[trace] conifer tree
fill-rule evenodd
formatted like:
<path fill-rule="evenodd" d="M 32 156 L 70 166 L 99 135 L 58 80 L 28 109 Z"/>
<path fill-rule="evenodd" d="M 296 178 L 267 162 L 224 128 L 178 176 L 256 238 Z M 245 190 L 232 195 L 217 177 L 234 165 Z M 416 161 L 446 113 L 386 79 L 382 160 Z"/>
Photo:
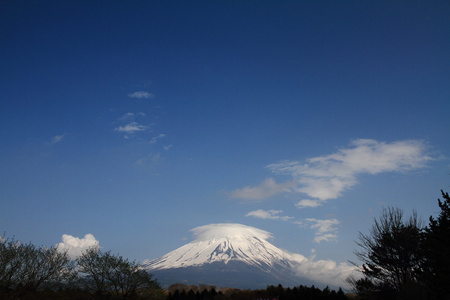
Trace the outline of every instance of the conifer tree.
<path fill-rule="evenodd" d="M 423 269 L 423 277 L 429 288 L 430 299 L 450 299 L 450 214 L 450 198 L 448 193 L 441 190 L 444 201 L 438 200 L 438 204 L 440 209 L 440 213 L 436 219 L 431 216 L 430 215 L 429 224 L 425 229 L 425 261 Z"/>

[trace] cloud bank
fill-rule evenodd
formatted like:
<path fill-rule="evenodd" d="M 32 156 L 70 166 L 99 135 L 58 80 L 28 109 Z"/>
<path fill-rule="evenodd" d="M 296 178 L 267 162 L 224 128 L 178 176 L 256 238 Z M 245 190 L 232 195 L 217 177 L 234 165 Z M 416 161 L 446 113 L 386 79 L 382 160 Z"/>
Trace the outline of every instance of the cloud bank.
<path fill-rule="evenodd" d="M 67 234 L 62 234 L 62 241 L 56 245 L 57 249 L 62 252 L 67 251 L 68 255 L 73 259 L 79 256 L 86 250 L 93 247 L 99 247 L 99 243 L 92 234 L 87 234 L 82 238 L 75 237 Z"/>
<path fill-rule="evenodd" d="M 267 198 L 284 192 L 288 192 L 305 194 L 312 198 L 300 201 L 297 206 L 302 208 L 319 206 L 324 201 L 337 198 L 345 191 L 357 184 L 357 176 L 363 174 L 369 174 L 373 175 L 385 172 L 403 172 L 423 168 L 432 159 L 427 153 L 427 147 L 423 141 L 415 140 L 396 141 L 389 143 L 368 139 L 359 139 L 352 142 L 348 148 L 344 148 L 330 155 L 314 157 L 302 162 L 298 161 L 283 161 L 268 165 L 267 168 L 275 174 L 292 176 L 292 180 L 284 183 L 276 183 L 273 178 L 266 179 L 261 185 L 253 187 L 250 186 L 232 191 L 230 197 L 248 200 L 254 200 Z"/>
<path fill-rule="evenodd" d="M 355 278 L 359 278 L 361 275 L 356 269 L 355 267 L 346 263 L 337 263 L 332 260 L 314 260 L 315 257 L 306 258 L 300 254 L 290 254 L 300 260 L 303 258 L 303 261 L 296 265 L 293 269 L 297 276 L 301 277 L 305 277 L 324 284 L 338 286 L 346 286 L 346 280 L 349 276 L 353 276 Z"/>

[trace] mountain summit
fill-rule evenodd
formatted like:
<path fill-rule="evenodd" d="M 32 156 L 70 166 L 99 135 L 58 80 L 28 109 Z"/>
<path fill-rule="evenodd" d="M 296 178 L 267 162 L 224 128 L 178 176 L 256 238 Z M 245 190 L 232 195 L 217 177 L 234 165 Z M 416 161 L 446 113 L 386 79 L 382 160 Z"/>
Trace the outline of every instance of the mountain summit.
<path fill-rule="evenodd" d="M 207 284 L 219 286 L 226 286 L 240 288 L 262 288 L 272 284 L 294 285 L 305 284 L 305 280 L 299 283 L 299 278 L 295 276 L 292 267 L 302 261 L 266 241 L 272 236 L 269 232 L 252 227 L 239 224 L 226 223 L 202 226 L 193 229 L 195 240 L 161 257 L 145 263 L 143 267 L 153 274 L 163 284 L 181 283 L 190 284 Z"/>

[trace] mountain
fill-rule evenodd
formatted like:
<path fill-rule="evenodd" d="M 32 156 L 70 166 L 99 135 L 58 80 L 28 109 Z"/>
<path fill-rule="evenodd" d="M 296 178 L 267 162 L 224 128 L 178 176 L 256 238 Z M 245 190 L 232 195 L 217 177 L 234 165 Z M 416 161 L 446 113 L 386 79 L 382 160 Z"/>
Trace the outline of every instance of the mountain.
<path fill-rule="evenodd" d="M 155 276 L 161 284 L 168 285 L 173 283 L 196 284 L 206 284 L 224 287 L 225 286 L 239 288 L 264 288 L 268 285 L 274 285 L 295 286 L 301 284 L 310 284 L 308 280 L 297 278 L 292 270 L 293 266 L 301 262 L 288 253 L 274 246 L 266 240 L 271 237 L 270 233 L 256 228 L 239 224 L 224 223 L 226 224 L 212 224 L 195 228 L 192 230 L 196 236 L 195 240 L 159 258 L 144 263 L 143 267 Z"/>

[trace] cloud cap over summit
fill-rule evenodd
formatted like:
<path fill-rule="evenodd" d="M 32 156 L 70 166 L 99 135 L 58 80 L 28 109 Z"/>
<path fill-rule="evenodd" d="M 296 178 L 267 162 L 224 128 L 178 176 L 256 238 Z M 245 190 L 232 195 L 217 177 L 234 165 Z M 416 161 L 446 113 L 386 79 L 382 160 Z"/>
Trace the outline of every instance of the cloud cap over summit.
<path fill-rule="evenodd" d="M 241 224 L 233 223 L 219 223 L 215 224 L 212 224 L 200 226 L 192 229 L 191 232 L 193 232 L 196 241 L 202 241 L 209 240 L 215 238 L 228 238 L 251 237 L 255 237 L 264 241 L 273 238 L 271 233 L 267 231 L 253 227 Z"/>

